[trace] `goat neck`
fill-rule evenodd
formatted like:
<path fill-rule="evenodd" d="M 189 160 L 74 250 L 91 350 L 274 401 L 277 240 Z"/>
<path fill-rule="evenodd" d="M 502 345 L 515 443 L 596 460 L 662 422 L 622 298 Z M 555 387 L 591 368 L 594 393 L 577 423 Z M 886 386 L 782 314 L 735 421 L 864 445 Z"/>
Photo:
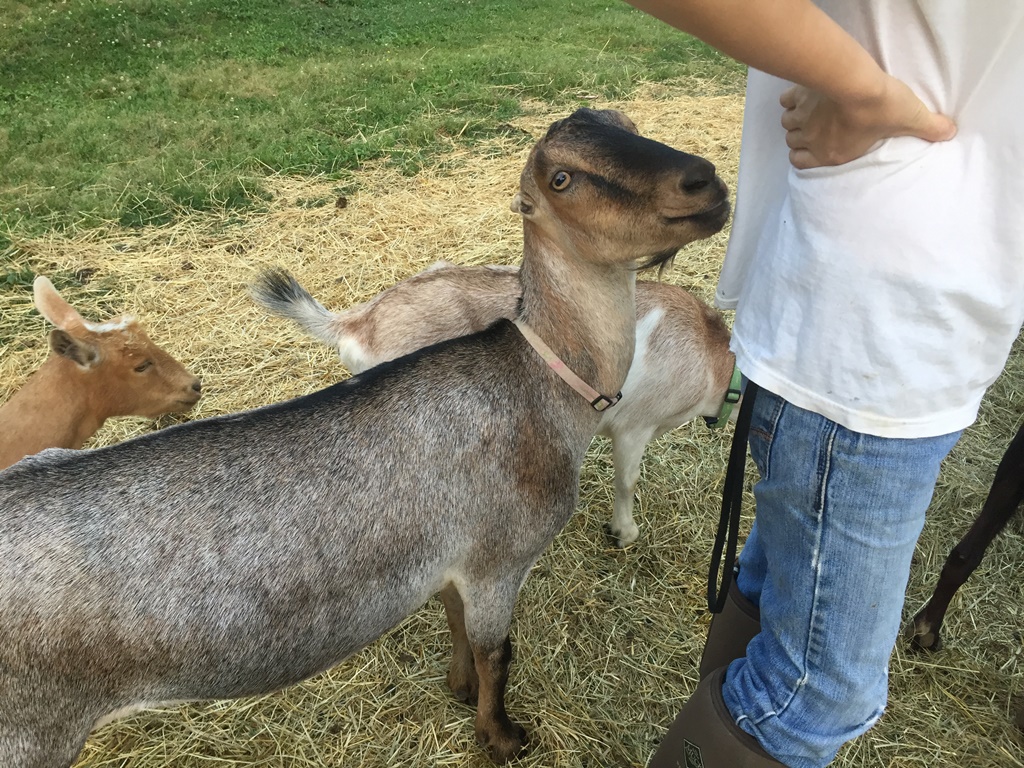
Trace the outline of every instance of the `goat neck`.
<path fill-rule="evenodd" d="M 80 448 L 105 422 L 107 415 L 97 411 L 94 402 L 98 398 L 87 383 L 88 376 L 76 370 L 75 364 L 59 356 L 50 356 L 11 399 L 0 408 L 0 469 L 9 466 L 22 458 L 49 447 Z M 59 405 L 54 402 L 55 393 L 60 393 Z M 82 386 L 70 384 L 79 379 Z"/>
<path fill-rule="evenodd" d="M 613 395 L 622 388 L 633 356 L 636 319 L 635 300 L 635 271 L 620 265 L 598 264 L 582 258 L 558 238 L 549 237 L 528 222 L 524 227 L 524 253 L 520 278 L 523 289 L 520 316 L 568 366 L 599 392 Z"/>

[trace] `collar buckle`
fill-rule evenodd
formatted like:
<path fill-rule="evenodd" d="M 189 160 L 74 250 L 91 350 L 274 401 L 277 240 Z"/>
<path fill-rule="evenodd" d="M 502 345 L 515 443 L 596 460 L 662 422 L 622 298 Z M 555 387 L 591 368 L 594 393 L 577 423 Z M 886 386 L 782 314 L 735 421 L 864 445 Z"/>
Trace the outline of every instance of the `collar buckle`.
<path fill-rule="evenodd" d="M 613 397 L 601 394 L 589 403 L 597 412 L 602 412 L 615 405 L 622 399 L 622 392 L 620 391 Z"/>

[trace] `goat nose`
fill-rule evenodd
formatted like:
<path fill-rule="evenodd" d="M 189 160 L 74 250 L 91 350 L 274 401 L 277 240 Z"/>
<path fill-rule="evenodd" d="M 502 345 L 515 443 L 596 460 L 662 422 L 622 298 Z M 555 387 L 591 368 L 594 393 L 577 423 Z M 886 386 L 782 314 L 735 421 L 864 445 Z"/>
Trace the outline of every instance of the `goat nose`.
<path fill-rule="evenodd" d="M 714 165 L 708 161 L 701 158 L 695 158 L 694 162 L 684 171 L 681 183 L 681 187 L 683 191 L 690 194 L 698 192 L 711 184 L 716 175 L 716 169 Z"/>
<path fill-rule="evenodd" d="M 201 393 L 202 389 L 202 384 L 201 380 L 197 379 L 192 383 L 191 389 L 197 393 Z"/>

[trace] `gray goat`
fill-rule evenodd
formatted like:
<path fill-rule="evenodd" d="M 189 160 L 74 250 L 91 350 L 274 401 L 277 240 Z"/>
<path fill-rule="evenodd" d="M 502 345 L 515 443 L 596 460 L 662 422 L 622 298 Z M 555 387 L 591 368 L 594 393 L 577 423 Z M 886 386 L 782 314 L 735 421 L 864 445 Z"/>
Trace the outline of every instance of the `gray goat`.
<path fill-rule="evenodd" d="M 504 696 L 512 653 L 508 633 L 516 597 L 532 565 L 575 510 L 580 467 L 601 415 L 553 372 L 512 322 L 502 320 L 483 332 L 426 348 L 306 397 L 238 414 L 195 421 L 94 451 L 49 450 L 0 472 L 0 765 L 4 768 L 68 768 L 92 729 L 115 718 L 160 703 L 246 696 L 274 691 L 326 669 L 368 644 L 440 592 L 454 643 L 448 682 L 458 699 L 477 700 L 476 737 L 497 763 L 510 760 L 526 745 L 525 731 L 506 715 Z M 600 392 L 614 395 L 623 384 L 633 354 L 635 267 L 663 262 L 685 244 L 720 230 L 729 215 L 726 189 L 709 162 L 639 136 L 631 121 L 616 111 L 580 110 L 552 125 L 528 156 L 512 206 L 524 219 L 521 317 L 581 377 Z"/>

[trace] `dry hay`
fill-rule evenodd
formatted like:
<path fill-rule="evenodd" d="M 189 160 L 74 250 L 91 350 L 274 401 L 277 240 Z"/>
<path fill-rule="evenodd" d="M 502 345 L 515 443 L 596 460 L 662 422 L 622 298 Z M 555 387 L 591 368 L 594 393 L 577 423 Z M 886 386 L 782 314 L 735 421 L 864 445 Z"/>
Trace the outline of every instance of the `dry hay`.
<path fill-rule="evenodd" d="M 456 148 L 429 172 L 406 178 L 384 163 L 361 170 L 345 190 L 346 206 L 335 206 L 340 190 L 329 180 L 274 178 L 268 210 L 241 219 L 198 215 L 173 226 L 134 231 L 113 230 L 19 242 L 23 265 L 43 273 L 93 271 L 82 287 L 65 292 L 87 317 L 102 318 L 126 309 L 140 316 L 153 337 L 203 377 L 207 393 L 193 416 L 207 416 L 252 407 L 314 390 L 346 376 L 333 354 L 281 319 L 266 317 L 247 297 L 246 286 L 261 267 L 284 265 L 329 307 L 347 307 L 442 258 L 462 264 L 518 261 L 521 226 L 508 208 L 529 143 L 559 114 L 537 105 L 504 136 L 471 149 Z M 596 440 L 584 470 L 580 510 L 538 563 L 521 594 L 512 631 L 516 654 L 508 696 L 510 711 L 530 729 L 531 749 L 519 766 L 643 766 L 666 726 L 692 689 L 706 627 L 705 581 L 729 437 L 692 423 L 652 445 L 645 460 L 636 512 L 643 538 L 626 552 L 610 547 L 601 530 L 612 505 L 610 452 L 606 440 Z M 182 766 L 488 766 L 473 739 L 472 710 L 455 702 L 444 685 L 450 643 L 440 605 L 434 601 L 386 636 L 325 674 L 272 696 L 147 712 L 109 726 L 90 738 L 79 766 Z M 1013 525 L 954 602 L 947 625 L 947 650 L 928 658 L 909 654 L 900 643 L 893 660 L 891 708 L 881 724 L 841 753 L 837 766 L 1020 766 L 1024 761 L 1011 720 L 1022 701 L 1019 628 L 1024 578 L 1020 525 Z M 919 551 L 908 598 L 908 618 L 927 596 L 946 553 L 980 507 L 999 456 L 1022 417 L 1022 359 L 1017 355 L 986 401 L 981 418 L 948 461 Z M 711 158 L 734 185 L 742 101 L 736 96 L 701 98 L 658 86 L 621 105 L 645 134 Z M 23 295 L 0 293 L 0 399 L 6 398 L 44 357 L 46 328 Z M 685 248 L 667 278 L 710 300 L 727 236 Z M 155 428 L 142 420 L 122 419 L 105 426 L 93 444 L 106 444 Z"/>

